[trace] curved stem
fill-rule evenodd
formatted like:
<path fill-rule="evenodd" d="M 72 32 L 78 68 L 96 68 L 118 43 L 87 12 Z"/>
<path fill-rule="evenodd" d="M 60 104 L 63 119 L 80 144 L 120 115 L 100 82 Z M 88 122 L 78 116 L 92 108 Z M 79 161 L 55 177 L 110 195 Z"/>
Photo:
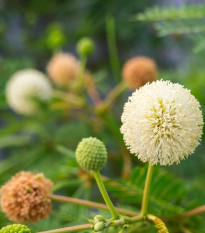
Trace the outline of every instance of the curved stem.
<path fill-rule="evenodd" d="M 61 233 L 76 232 L 82 230 L 86 230 L 91 229 L 93 225 L 91 224 L 83 224 L 85 225 L 81 225 L 68 227 L 57 229 L 47 231 L 39 232 L 37 233 Z"/>
<path fill-rule="evenodd" d="M 83 106 L 84 102 L 83 99 L 71 93 L 67 93 L 62 91 L 57 90 L 53 90 L 53 94 L 52 92 L 53 97 L 55 97 L 59 99 L 63 100 L 69 104 L 72 105 L 79 107 L 80 105 L 80 107 Z"/>
<path fill-rule="evenodd" d="M 102 103 L 101 97 L 100 96 L 97 90 L 95 83 L 94 77 L 93 77 L 88 73 L 86 73 L 85 76 L 85 81 L 87 92 L 93 102 L 94 106 L 97 106 Z"/>
<path fill-rule="evenodd" d="M 109 197 L 103 182 L 99 171 L 97 170 L 98 171 L 93 171 L 95 178 L 101 193 L 104 199 L 104 200 L 108 207 L 112 215 L 113 219 L 118 219 L 119 217 L 119 215 L 116 210 L 114 206 Z"/>
<path fill-rule="evenodd" d="M 120 94 L 125 90 L 126 90 L 127 86 L 122 80 L 108 95 L 106 99 L 103 101 L 99 107 L 99 111 L 102 112 L 106 111 L 113 103 Z"/>
<path fill-rule="evenodd" d="M 54 201 L 69 203 L 70 203 L 83 206 L 94 208 L 106 210 L 109 210 L 108 206 L 104 204 L 99 203 L 85 200 L 74 198 L 68 197 L 57 195 L 51 195 L 50 199 L 51 198 Z M 135 216 L 140 214 L 135 212 L 119 208 L 116 208 L 117 211 L 121 214 L 123 214 L 129 216 Z"/>
<path fill-rule="evenodd" d="M 199 214 L 203 212 L 205 212 L 205 205 L 201 205 L 203 206 L 198 207 L 187 212 L 182 214 L 179 216 L 178 217 L 180 218 L 184 218 L 195 215 Z"/>
<path fill-rule="evenodd" d="M 145 184 L 143 198 L 141 212 L 142 216 L 146 216 L 147 215 L 148 205 L 149 198 L 150 192 L 150 187 L 153 170 L 153 167 L 151 163 L 149 163 L 148 171 L 147 174 Z"/>

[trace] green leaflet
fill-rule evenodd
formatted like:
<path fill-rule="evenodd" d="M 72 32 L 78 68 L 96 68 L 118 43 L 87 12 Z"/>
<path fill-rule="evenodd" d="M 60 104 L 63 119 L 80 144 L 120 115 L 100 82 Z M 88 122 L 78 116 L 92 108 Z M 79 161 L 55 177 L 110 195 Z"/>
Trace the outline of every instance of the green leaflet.
<path fill-rule="evenodd" d="M 182 184 L 183 182 L 173 177 L 164 171 L 160 171 L 160 167 L 155 167 L 152 181 L 151 185 L 150 204 L 150 212 L 162 216 L 166 213 L 166 216 L 174 216 L 179 214 L 183 212 L 183 208 L 179 205 L 183 204 L 183 200 L 185 196 L 186 191 Z M 125 203 L 134 204 L 140 208 L 143 192 L 146 174 L 147 168 L 142 168 L 136 167 L 133 171 L 131 177 L 129 181 L 115 180 L 110 179 L 106 181 L 106 187 L 112 192 L 114 196 L 118 198 Z"/>

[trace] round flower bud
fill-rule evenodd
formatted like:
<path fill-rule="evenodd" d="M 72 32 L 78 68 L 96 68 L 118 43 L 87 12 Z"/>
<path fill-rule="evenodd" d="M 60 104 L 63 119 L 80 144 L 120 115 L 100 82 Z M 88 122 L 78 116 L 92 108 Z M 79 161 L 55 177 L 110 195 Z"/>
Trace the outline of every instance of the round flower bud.
<path fill-rule="evenodd" d="M 24 69 L 26 70 L 22 70 L 15 73 L 8 82 L 6 88 L 6 94 L 8 103 L 13 110 L 18 113 L 27 115 L 32 114 L 36 112 L 38 108 L 38 104 L 31 98 L 37 98 L 43 101 L 45 101 L 49 100 L 51 96 L 52 90 L 50 83 L 47 78 L 43 73 L 38 71 L 34 69 Z"/>
<path fill-rule="evenodd" d="M 47 67 L 47 72 L 49 76 L 53 81 L 56 84 L 60 86 L 68 85 L 69 84 L 75 80 L 77 76 L 80 69 L 79 63 L 77 59 L 71 54 L 67 53 L 61 53 L 54 55 L 51 59 Z"/>
<path fill-rule="evenodd" d="M 158 72 L 156 64 L 153 59 L 147 57 L 139 56 L 140 57 L 136 57 L 132 58 L 125 63 L 122 70 L 122 76 L 125 82 L 131 90 L 135 90 L 144 85 L 148 82 L 151 82 L 156 80 L 158 75 Z"/>
<path fill-rule="evenodd" d="M 100 231 L 104 229 L 105 225 L 103 222 L 97 222 L 96 224 L 95 222 L 94 229 L 96 231 Z"/>
<path fill-rule="evenodd" d="M 86 57 L 90 55 L 94 52 L 95 46 L 95 45 L 92 39 L 91 39 L 87 37 L 83 38 L 80 40 L 79 41 L 77 44 L 77 52 L 81 55 L 85 56 Z"/>
<path fill-rule="evenodd" d="M 94 221 L 95 223 L 100 222 L 105 222 L 105 220 L 104 216 L 100 215 L 97 215 L 94 217 Z"/>
<path fill-rule="evenodd" d="M 0 229 L 0 233 L 31 233 L 31 231 L 27 226 L 20 224 L 11 224 L 13 225 L 8 225 Z"/>
<path fill-rule="evenodd" d="M 202 112 L 200 109 L 200 104 L 191 93 L 180 84 L 174 84 L 169 81 L 164 81 L 160 80 L 146 85 L 135 91 L 124 106 L 124 111 L 122 115 L 122 123 L 121 131 L 124 137 L 124 140 L 131 153 L 136 154 L 141 161 L 146 162 L 150 162 L 151 164 L 170 165 L 174 163 L 178 163 L 189 156 L 195 149 L 198 146 L 201 139 L 203 124 Z"/>
<path fill-rule="evenodd" d="M 45 178 L 43 174 L 35 174 L 28 172 L 21 172 L 12 177 L 5 185 L 1 187 L 0 192 L 0 198 L 2 211 L 5 213 L 10 220 L 18 222 L 36 222 L 44 218 L 48 217 L 51 211 L 51 202 L 50 197 L 52 190 L 53 185 L 51 181 Z"/>
<path fill-rule="evenodd" d="M 79 165 L 84 169 L 89 171 L 91 170 L 95 170 L 93 171 L 99 170 L 106 164 L 107 160 L 107 151 L 105 146 L 104 143 L 97 139 L 97 138 L 90 137 L 88 138 L 84 138 L 78 145 L 76 151 L 76 158 Z"/>

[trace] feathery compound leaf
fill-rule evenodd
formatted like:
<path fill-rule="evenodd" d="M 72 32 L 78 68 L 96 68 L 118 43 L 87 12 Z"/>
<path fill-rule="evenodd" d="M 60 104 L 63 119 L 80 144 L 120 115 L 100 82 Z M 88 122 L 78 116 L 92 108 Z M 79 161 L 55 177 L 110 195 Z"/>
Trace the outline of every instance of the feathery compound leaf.
<path fill-rule="evenodd" d="M 204 18 L 205 16 L 205 5 L 203 4 L 199 4 L 197 5 L 184 5 L 181 7 L 180 8 L 171 6 L 167 7 L 160 7 L 156 6 L 152 8 L 147 9 L 144 13 L 141 13 L 136 16 L 135 19 L 142 21 L 156 21 L 169 20 L 184 19 L 188 19 L 192 18 L 193 19 Z"/>
<path fill-rule="evenodd" d="M 153 178 L 151 186 L 150 203 L 151 203 L 150 208 L 152 213 L 156 213 L 161 216 L 166 213 L 166 216 L 170 216 L 178 214 L 182 212 L 183 208 L 178 205 L 181 203 L 185 193 L 185 190 L 182 185 L 181 181 L 171 176 L 167 172 L 162 171 L 156 166 L 153 174 Z M 131 177 L 129 181 L 113 180 L 110 179 L 106 181 L 106 187 L 118 198 L 122 201 L 140 206 L 142 198 L 147 168 L 142 168 L 136 167 L 133 171 Z"/>
<path fill-rule="evenodd" d="M 195 44 L 194 52 L 199 52 L 205 48 L 205 43 L 204 36 L 205 28 L 204 24 L 205 20 L 205 4 L 198 4 L 196 5 L 184 5 L 180 8 L 171 6 L 167 7 L 155 7 L 148 9 L 143 13 L 138 14 L 135 19 L 139 21 L 146 21 L 153 22 L 155 28 L 160 36 L 164 36 L 174 34 L 189 34 L 189 38 L 194 41 L 196 45 Z"/>

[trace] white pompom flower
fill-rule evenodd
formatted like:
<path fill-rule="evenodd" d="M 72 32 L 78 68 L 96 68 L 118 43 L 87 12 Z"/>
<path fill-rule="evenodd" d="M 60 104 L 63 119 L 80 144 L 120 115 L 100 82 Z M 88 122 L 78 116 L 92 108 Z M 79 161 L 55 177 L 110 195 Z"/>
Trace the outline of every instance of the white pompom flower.
<path fill-rule="evenodd" d="M 50 99 L 52 92 L 52 88 L 50 83 L 46 76 L 41 72 L 37 70 L 33 69 L 26 69 L 18 71 L 14 74 L 8 82 L 6 88 L 6 92 L 7 100 L 9 105 L 15 112 L 26 115 L 30 115 L 36 112 L 38 108 L 38 107 L 37 103 L 32 99 L 34 98 L 41 99 L 39 100 L 45 101 Z"/>
<path fill-rule="evenodd" d="M 131 153 L 136 154 L 141 161 L 146 162 L 150 162 L 151 164 L 170 165 L 174 163 L 178 163 L 189 156 L 199 144 L 201 138 L 203 126 L 203 118 L 199 103 L 193 95 L 191 95 L 190 90 L 185 89 L 181 84 L 174 84 L 169 81 L 164 81 L 160 80 L 149 84 L 149 83 L 133 93 L 124 107 L 124 111 L 122 115 L 122 125 L 121 130 L 125 142 Z"/>

